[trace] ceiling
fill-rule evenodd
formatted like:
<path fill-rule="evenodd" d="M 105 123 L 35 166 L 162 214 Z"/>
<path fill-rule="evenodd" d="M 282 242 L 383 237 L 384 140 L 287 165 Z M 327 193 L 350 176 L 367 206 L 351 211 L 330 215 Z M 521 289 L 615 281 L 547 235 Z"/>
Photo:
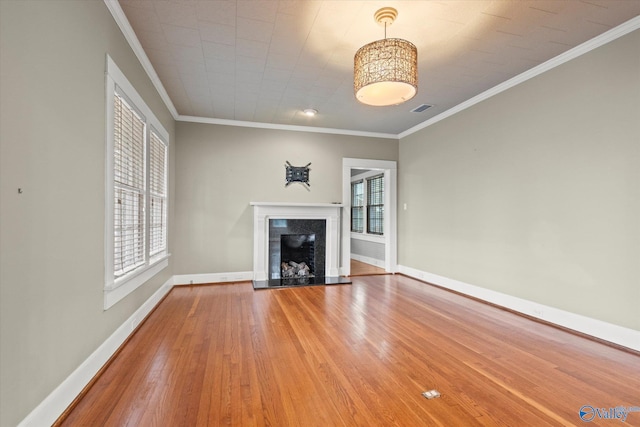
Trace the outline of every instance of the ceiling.
<path fill-rule="evenodd" d="M 327 1 L 227 0 L 118 0 L 119 4 L 181 119 L 272 127 L 303 126 L 388 135 L 398 135 L 450 109 L 631 19 L 640 15 L 640 0 L 576 0 L 366 1 L 344 0 Z M 373 21 L 374 12 L 385 5 L 398 9 L 398 18 L 387 30 L 387 37 L 408 39 L 418 47 L 419 75 L 418 95 L 400 106 L 372 107 L 357 103 L 353 93 L 353 58 L 356 50 L 365 44 L 384 37 L 384 28 Z M 307 108 L 319 110 L 315 117 L 307 117 L 301 111 Z M 421 113 L 410 112 L 421 104 L 434 105 Z"/>

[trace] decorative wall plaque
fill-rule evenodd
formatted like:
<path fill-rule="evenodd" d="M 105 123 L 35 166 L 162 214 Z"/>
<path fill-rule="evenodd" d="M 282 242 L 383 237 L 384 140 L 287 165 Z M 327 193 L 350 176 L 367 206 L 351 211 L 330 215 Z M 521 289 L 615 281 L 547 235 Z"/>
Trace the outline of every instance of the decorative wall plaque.
<path fill-rule="evenodd" d="M 300 167 L 292 166 L 287 160 L 285 164 L 286 172 L 286 182 L 285 187 L 289 185 L 294 182 L 300 182 L 308 189 L 310 188 L 309 179 L 309 167 L 311 163 L 309 163 L 305 166 Z"/>

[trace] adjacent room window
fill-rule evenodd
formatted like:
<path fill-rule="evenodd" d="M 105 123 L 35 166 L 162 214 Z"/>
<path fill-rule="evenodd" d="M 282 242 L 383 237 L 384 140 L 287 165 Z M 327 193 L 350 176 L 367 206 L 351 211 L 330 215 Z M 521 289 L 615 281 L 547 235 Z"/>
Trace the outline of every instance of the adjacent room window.
<path fill-rule="evenodd" d="M 106 245 L 105 309 L 110 307 L 168 265 L 167 256 L 167 182 L 168 134 L 136 91 L 111 59 L 107 56 L 107 141 L 106 180 L 107 184 L 105 237 Z"/>
<path fill-rule="evenodd" d="M 367 233 L 372 234 L 383 235 L 384 203 L 384 175 L 379 175 L 374 177 L 367 179 Z"/>
<path fill-rule="evenodd" d="M 364 181 L 359 181 L 351 183 L 351 232 L 360 232 L 360 233 L 364 231 Z"/>
<path fill-rule="evenodd" d="M 374 176 L 370 176 L 351 183 L 351 231 L 357 233 L 377 235 L 383 235 L 384 215 L 384 174 L 379 174 Z"/>

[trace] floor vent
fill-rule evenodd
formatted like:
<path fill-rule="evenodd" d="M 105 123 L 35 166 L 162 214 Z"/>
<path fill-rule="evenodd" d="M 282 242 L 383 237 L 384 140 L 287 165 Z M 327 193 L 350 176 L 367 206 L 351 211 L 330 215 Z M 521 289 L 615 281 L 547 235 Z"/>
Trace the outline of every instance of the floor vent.
<path fill-rule="evenodd" d="M 409 111 L 412 112 L 417 113 L 422 112 L 433 106 L 434 105 L 424 104 L 423 104 Z"/>
<path fill-rule="evenodd" d="M 430 390 L 422 393 L 423 396 L 428 399 L 432 399 L 437 398 L 441 396 L 439 392 L 436 390 Z"/>

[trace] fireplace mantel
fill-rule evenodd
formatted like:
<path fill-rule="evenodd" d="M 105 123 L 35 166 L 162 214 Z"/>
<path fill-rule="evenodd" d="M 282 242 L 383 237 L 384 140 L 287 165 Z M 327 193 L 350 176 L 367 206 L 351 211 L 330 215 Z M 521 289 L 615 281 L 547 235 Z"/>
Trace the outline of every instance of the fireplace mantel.
<path fill-rule="evenodd" d="M 254 281 L 264 281 L 269 279 L 269 255 L 268 251 L 269 237 L 269 219 L 317 219 L 326 220 L 326 239 L 325 272 L 326 277 L 339 276 L 339 253 L 340 231 L 340 220 L 342 204 L 338 203 L 306 203 L 284 202 L 251 202 L 254 212 L 254 232 L 253 269 Z"/>

